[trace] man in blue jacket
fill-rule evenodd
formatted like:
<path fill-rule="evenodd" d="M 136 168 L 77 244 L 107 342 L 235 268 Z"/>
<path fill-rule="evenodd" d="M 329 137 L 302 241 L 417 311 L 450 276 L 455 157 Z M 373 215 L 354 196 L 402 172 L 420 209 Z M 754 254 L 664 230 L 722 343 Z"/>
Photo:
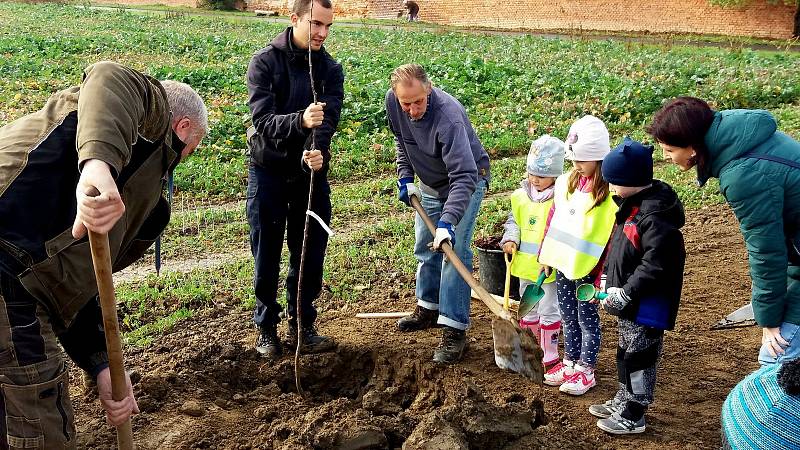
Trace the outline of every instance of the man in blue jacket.
<path fill-rule="evenodd" d="M 311 210 L 329 224 L 331 216 L 330 189 L 327 179 L 331 139 L 337 127 L 342 105 L 344 76 L 341 66 L 322 47 L 333 21 L 333 9 L 329 0 L 313 0 L 313 12 L 311 0 L 296 0 L 290 16 L 291 25 L 266 47 L 255 53 L 248 67 L 247 82 L 253 125 L 247 130 L 250 153 L 247 211 L 252 252 L 255 260 L 254 282 L 256 301 L 254 320 L 260 331 L 255 349 L 270 358 L 278 357 L 284 352 L 276 331 L 281 308 L 277 301 L 278 281 L 284 233 L 289 250 L 289 268 L 285 286 L 289 326 L 286 338 L 292 353 L 296 347 L 297 325 L 296 301 L 301 252 L 308 197 L 309 179 L 313 170 L 315 178 Z M 327 234 L 319 224 L 312 220 L 307 241 L 301 304 L 303 352 L 318 352 L 330 350 L 334 344 L 329 338 L 317 334 L 314 324 L 317 314 L 313 302 L 321 291 Z M 309 46 L 318 101 L 314 105 L 309 74 Z M 311 148 L 313 130 L 315 147 Z"/>
<path fill-rule="evenodd" d="M 416 295 L 418 303 L 413 314 L 399 320 L 397 324 L 400 331 L 414 331 L 439 326 L 443 327 L 442 339 L 433 356 L 435 362 L 449 364 L 460 360 L 466 348 L 466 330 L 469 324 L 470 300 L 470 287 L 438 250 L 444 241 L 449 241 L 463 264 L 471 270 L 472 264 L 471 239 L 479 206 L 488 187 L 489 175 L 489 157 L 479 141 L 462 105 L 446 92 L 432 86 L 423 68 L 416 64 L 406 64 L 395 69 L 391 76 L 391 88 L 386 95 L 386 107 L 389 125 L 396 139 L 398 184 L 400 200 L 410 206 L 410 196 L 417 196 L 430 219 L 438 224 L 433 236 L 418 215 L 415 220 L 415 256 L 418 261 Z M 420 179 L 419 188 L 414 183 L 415 175 Z M 434 252 L 427 247 L 431 241 Z"/>

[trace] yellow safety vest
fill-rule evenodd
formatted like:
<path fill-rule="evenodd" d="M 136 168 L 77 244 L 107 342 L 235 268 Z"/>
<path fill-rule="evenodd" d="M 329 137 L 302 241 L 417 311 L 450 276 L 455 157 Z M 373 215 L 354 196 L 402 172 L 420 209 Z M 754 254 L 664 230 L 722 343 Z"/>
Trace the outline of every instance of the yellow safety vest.
<path fill-rule="evenodd" d="M 618 207 L 613 201 L 610 195 L 600 204 L 591 209 L 593 202 L 591 193 L 580 192 L 577 188 L 570 196 L 567 191 L 568 173 L 557 178 L 554 195 L 555 211 L 540 251 L 539 262 L 559 270 L 570 280 L 576 280 L 589 275 L 594 267 L 598 264 L 612 232 Z"/>
<path fill-rule="evenodd" d="M 526 191 L 520 188 L 515 191 L 511 197 L 512 214 L 520 230 L 520 243 L 511 266 L 511 273 L 519 278 L 536 281 L 538 277 L 540 268 L 538 260 L 539 249 L 543 238 L 547 219 L 553 200 L 551 199 L 544 202 L 535 202 L 531 201 Z M 545 283 L 552 282 L 555 278 L 554 273 L 546 279 Z"/>

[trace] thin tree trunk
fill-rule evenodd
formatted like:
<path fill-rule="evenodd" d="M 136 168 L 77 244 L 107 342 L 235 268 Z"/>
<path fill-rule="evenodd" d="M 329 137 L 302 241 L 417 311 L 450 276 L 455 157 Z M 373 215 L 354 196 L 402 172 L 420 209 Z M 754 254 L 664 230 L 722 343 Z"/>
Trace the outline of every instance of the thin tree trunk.
<path fill-rule="evenodd" d="M 796 37 L 800 37 L 800 0 L 797 4 L 797 9 L 795 13 L 794 22 L 794 29 L 793 36 Z"/>

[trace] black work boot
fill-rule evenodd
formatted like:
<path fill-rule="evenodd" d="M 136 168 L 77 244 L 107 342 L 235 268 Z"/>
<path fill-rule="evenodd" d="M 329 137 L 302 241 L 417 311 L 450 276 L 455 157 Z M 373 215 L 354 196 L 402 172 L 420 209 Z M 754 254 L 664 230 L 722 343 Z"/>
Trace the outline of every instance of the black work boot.
<path fill-rule="evenodd" d="M 266 357 L 272 359 L 282 357 L 282 348 L 280 340 L 278 336 L 277 329 L 278 328 L 274 325 L 263 328 L 259 328 L 260 333 L 256 340 L 256 347 L 257 352 Z"/>
<path fill-rule="evenodd" d="M 397 321 L 397 328 L 401 331 L 416 331 L 440 326 L 437 323 L 438 316 L 439 314 L 437 310 L 430 310 L 417 305 L 414 312 L 410 315 L 402 318 Z"/>
<path fill-rule="evenodd" d="M 316 330 L 314 324 L 301 326 L 302 340 L 302 347 L 300 351 L 305 354 L 312 353 L 320 353 L 330 351 L 334 349 L 336 345 L 333 339 L 325 336 L 319 335 Z M 287 347 L 293 352 L 297 349 L 297 333 L 296 322 L 290 319 L 285 338 Z"/>
<path fill-rule="evenodd" d="M 442 337 L 439 345 L 434 353 L 433 361 L 442 364 L 451 364 L 460 360 L 467 348 L 466 332 L 463 330 L 459 330 L 445 325 L 442 330 Z"/>

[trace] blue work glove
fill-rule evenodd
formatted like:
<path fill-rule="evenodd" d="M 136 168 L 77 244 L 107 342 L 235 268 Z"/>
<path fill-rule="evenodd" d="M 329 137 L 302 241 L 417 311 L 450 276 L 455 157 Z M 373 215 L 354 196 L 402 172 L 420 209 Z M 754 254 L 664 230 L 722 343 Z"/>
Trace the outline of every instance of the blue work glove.
<path fill-rule="evenodd" d="M 400 201 L 402 201 L 407 206 L 411 207 L 410 196 L 417 196 L 418 200 L 420 197 L 419 192 L 413 182 L 415 178 L 411 177 L 405 177 L 400 179 L 397 184 L 399 191 L 398 196 Z"/>
<path fill-rule="evenodd" d="M 611 287 L 606 289 L 607 296 L 605 299 L 599 300 L 604 309 L 612 313 L 622 311 L 631 300 L 622 288 L 615 287 Z"/>
<path fill-rule="evenodd" d="M 453 225 L 449 223 L 440 220 L 437 224 L 437 227 L 432 247 L 433 251 L 441 251 L 441 244 L 446 241 L 449 241 L 452 247 L 455 237 L 455 230 Z"/>

